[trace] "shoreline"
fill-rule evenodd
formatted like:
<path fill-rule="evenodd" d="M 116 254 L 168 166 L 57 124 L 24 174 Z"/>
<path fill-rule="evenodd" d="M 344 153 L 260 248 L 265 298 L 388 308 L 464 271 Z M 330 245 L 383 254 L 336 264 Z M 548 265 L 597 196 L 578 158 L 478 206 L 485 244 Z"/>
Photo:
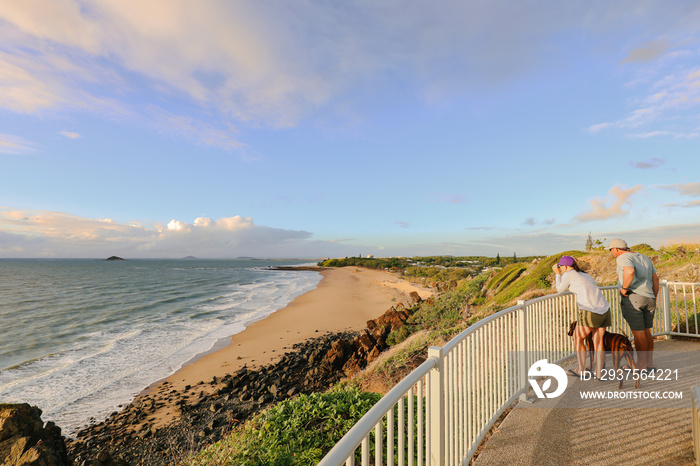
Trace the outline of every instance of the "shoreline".
<path fill-rule="evenodd" d="M 424 299 L 433 295 L 433 291 L 423 285 L 412 283 L 389 272 L 356 267 L 318 269 L 323 277 L 315 288 L 297 297 L 286 306 L 264 318 L 251 323 L 242 331 L 228 338 L 228 344 L 217 349 L 218 343 L 209 351 L 197 356 L 170 376 L 156 382 L 147 387 L 135 398 L 134 403 L 165 388 L 183 393 L 195 386 L 197 392 L 209 394 L 217 388 L 208 382 L 214 378 L 220 379 L 243 368 L 254 370 L 278 361 L 296 345 L 325 334 L 348 331 L 359 331 L 365 328 L 367 321 L 375 319 L 399 302 L 409 303 L 409 292 L 415 291 Z M 166 426 L 179 416 L 177 406 L 167 403 L 155 412 L 155 425 Z"/>

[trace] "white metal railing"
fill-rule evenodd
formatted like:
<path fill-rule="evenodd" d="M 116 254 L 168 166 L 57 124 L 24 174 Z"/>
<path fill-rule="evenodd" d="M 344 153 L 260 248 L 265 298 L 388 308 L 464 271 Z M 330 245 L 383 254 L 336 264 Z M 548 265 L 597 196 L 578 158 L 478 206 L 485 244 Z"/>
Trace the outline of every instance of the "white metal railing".
<path fill-rule="evenodd" d="M 696 465 L 700 465 L 700 386 L 696 386 L 691 388 L 691 407 L 692 429 L 693 443 L 696 461 Z"/>
<path fill-rule="evenodd" d="M 402 465 L 438 466 L 467 464 L 483 439 L 503 411 L 521 396 L 525 397 L 528 386 L 527 371 L 531 364 L 540 359 L 558 363 L 574 354 L 572 339 L 567 334 L 570 323 L 577 318 L 575 296 L 568 291 L 525 301 L 487 317 L 458 334 L 443 347 L 430 347 L 426 361 L 413 371 L 382 398 L 334 447 L 318 465 L 325 466 L 354 465 L 358 459 L 363 466 Z M 679 335 L 700 337 L 698 326 L 698 298 L 700 294 L 700 283 L 670 283 L 663 280 L 652 330 L 653 335 Z M 629 328 L 622 318 L 617 285 L 600 288 L 611 306 L 612 320 L 611 332 L 630 335 Z"/>

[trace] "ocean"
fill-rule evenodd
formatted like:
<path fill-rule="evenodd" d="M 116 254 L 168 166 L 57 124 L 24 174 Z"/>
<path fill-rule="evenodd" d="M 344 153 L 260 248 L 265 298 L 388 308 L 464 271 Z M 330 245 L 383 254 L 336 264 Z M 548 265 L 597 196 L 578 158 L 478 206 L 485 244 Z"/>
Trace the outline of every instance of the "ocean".
<path fill-rule="evenodd" d="M 138 260 L 116 261 L 92 260 L 28 260 L 0 259 L 0 403 L 28 403 L 42 408 L 44 421 L 54 421 L 68 436 L 92 421 L 100 421 L 127 404 L 147 386 L 170 375 L 197 356 L 227 344 L 230 336 L 240 332 L 250 323 L 263 318 L 284 307 L 296 297 L 316 287 L 321 277 L 319 273 L 308 271 L 270 270 L 270 266 L 309 265 L 308 261 L 228 260 Z"/>

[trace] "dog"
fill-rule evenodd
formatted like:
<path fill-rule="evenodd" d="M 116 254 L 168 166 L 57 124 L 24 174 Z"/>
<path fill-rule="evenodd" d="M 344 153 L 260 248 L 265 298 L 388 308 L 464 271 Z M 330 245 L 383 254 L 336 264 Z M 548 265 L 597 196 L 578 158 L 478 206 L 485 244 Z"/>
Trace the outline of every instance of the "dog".
<path fill-rule="evenodd" d="M 630 368 L 634 371 L 636 370 L 633 355 L 633 348 L 629 339 L 625 336 L 621 334 L 613 333 L 606 331 L 603 338 L 604 349 L 606 354 L 611 354 L 616 373 L 619 369 L 620 361 L 625 358 Z M 584 341 L 587 350 L 590 356 L 590 360 L 589 371 L 592 371 L 595 359 L 595 354 L 592 333 L 589 333 Z M 567 335 L 573 336 L 577 323 L 576 321 L 572 321 Z M 622 390 L 624 379 L 626 374 L 623 373 L 618 388 Z M 635 382 L 635 388 L 640 389 L 640 376 Z"/>

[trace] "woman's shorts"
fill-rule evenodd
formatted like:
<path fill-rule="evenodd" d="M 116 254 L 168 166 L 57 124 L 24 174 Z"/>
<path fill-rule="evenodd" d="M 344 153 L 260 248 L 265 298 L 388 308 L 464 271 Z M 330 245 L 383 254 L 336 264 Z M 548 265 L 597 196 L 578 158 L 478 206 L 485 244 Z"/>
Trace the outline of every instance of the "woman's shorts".
<path fill-rule="evenodd" d="M 609 309 L 605 314 L 599 314 L 585 310 L 579 308 L 578 319 L 579 325 L 593 328 L 610 327 L 611 325 L 611 314 Z"/>
<path fill-rule="evenodd" d="M 621 296 L 621 308 L 623 317 L 628 323 L 632 331 L 643 331 L 648 328 L 652 328 L 656 305 L 656 300 L 652 298 L 647 297 L 636 294 L 630 294 L 630 296 Z"/>

